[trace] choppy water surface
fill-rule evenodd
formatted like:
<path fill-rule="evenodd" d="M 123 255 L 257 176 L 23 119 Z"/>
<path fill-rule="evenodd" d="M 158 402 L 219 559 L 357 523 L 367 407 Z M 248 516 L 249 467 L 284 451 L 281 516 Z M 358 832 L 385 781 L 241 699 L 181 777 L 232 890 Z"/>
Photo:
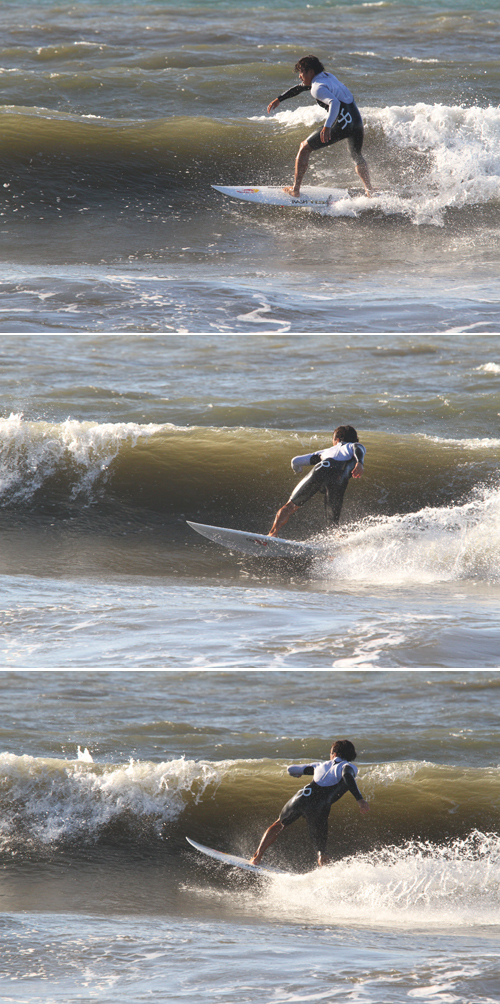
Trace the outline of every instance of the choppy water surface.
<path fill-rule="evenodd" d="M 493 2 L 322 2 L 305 6 L 293 0 L 266 0 L 265 4 L 200 2 L 181 5 L 122 0 L 115 3 L 8 3 L 0 12 L 0 128 L 3 196 L 0 205 L 1 330 L 8 331 L 456 331 L 498 331 L 499 133 L 499 5 Z M 322 111 L 306 97 L 283 105 L 272 117 L 265 112 L 269 101 L 294 81 L 292 67 L 304 50 L 316 53 L 355 92 L 366 126 L 365 150 L 379 195 L 372 201 L 357 196 L 322 215 L 298 209 L 288 212 L 236 203 L 212 191 L 211 184 L 289 184 L 298 145 L 322 120 Z M 313 184 L 360 187 L 344 145 L 312 157 L 308 180 Z"/>

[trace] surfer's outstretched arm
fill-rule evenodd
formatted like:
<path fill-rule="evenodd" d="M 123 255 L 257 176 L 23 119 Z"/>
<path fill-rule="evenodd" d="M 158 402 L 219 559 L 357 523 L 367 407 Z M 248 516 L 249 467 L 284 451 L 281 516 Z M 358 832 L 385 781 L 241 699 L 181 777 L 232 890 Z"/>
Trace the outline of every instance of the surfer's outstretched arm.
<path fill-rule="evenodd" d="M 297 95 L 306 90 L 310 90 L 310 86 L 305 86 L 303 83 L 298 85 L 295 85 L 287 90 L 271 101 L 267 108 L 268 114 L 277 107 L 278 107 L 281 102 Z"/>

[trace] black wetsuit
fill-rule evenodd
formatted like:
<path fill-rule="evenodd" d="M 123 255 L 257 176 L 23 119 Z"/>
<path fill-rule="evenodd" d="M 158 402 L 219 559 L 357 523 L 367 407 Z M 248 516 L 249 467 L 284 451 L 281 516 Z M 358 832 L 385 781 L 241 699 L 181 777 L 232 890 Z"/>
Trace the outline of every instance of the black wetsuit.
<path fill-rule="evenodd" d="M 349 790 L 359 802 L 363 797 L 357 786 L 355 778 L 356 768 L 348 762 L 337 758 L 332 763 L 342 765 L 342 777 L 336 784 L 321 785 L 312 780 L 306 787 L 298 791 L 285 805 L 280 813 L 279 820 L 285 827 L 290 825 L 302 816 L 306 820 L 310 835 L 317 852 L 325 853 L 328 833 L 328 819 L 331 806 L 337 801 Z M 314 775 L 315 766 L 311 764 L 304 767 L 301 774 Z"/>
<path fill-rule="evenodd" d="M 356 443 L 352 445 L 353 458 L 346 460 L 338 460 L 331 458 L 322 459 L 322 454 L 329 451 L 321 451 L 321 453 L 311 454 L 307 461 L 315 467 L 306 477 L 302 479 L 291 494 L 289 501 L 300 507 L 314 495 L 318 492 L 322 493 L 324 498 L 325 516 L 328 523 L 335 526 L 339 523 L 344 496 L 352 471 L 358 462 L 363 464 L 366 449 L 360 444 Z"/>

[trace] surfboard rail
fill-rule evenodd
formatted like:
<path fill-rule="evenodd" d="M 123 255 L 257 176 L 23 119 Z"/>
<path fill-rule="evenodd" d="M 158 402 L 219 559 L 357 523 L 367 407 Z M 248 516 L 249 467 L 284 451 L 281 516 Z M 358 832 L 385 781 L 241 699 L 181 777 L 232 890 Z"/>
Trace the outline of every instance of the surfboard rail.
<path fill-rule="evenodd" d="M 261 534 L 202 524 L 187 520 L 187 524 L 198 533 L 217 544 L 250 555 L 262 557 L 312 557 L 316 554 L 320 554 L 322 549 L 306 543 Z"/>
<path fill-rule="evenodd" d="M 227 186 L 211 185 L 214 189 L 224 195 L 244 201 L 272 206 L 287 207 L 316 206 L 326 207 L 342 200 L 350 200 L 352 197 L 347 189 L 326 188 L 317 186 L 303 186 L 299 197 L 292 196 L 287 193 L 279 186 L 260 186 L 251 185 Z M 365 194 L 360 190 L 359 197 Z"/>
<path fill-rule="evenodd" d="M 271 876 L 290 874 L 281 869 L 271 867 L 251 864 L 247 859 L 211 848 L 197 842 L 186 836 L 187 842 L 194 848 L 201 853 L 223 864 L 262 875 Z"/>

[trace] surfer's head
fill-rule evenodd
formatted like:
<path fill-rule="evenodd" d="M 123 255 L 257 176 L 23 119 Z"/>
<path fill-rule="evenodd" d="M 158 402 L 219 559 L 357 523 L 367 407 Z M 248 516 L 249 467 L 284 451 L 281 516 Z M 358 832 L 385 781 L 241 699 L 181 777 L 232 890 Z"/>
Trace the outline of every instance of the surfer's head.
<path fill-rule="evenodd" d="M 340 426 L 335 429 L 333 435 L 333 440 L 338 442 L 347 443 L 355 443 L 359 442 L 358 436 L 356 430 L 350 424 L 345 426 Z"/>
<path fill-rule="evenodd" d="M 331 748 L 330 755 L 331 759 L 338 757 L 344 760 L 351 762 L 356 759 L 357 754 L 354 745 L 347 738 L 342 740 L 338 740 L 334 742 Z"/>
<path fill-rule="evenodd" d="M 314 76 L 324 71 L 324 66 L 316 56 L 312 55 L 307 55 L 298 60 L 293 70 L 298 74 L 311 72 L 312 70 Z"/>

